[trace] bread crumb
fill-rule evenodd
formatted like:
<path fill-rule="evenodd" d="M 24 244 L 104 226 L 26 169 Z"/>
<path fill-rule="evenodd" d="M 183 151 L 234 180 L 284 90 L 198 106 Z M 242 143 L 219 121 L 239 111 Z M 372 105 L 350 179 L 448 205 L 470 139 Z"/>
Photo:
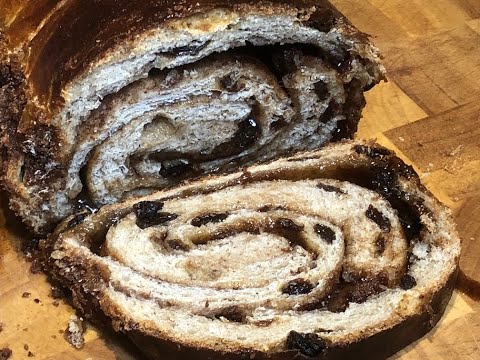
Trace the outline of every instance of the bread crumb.
<path fill-rule="evenodd" d="M 22 298 L 29 298 L 31 295 L 31 293 L 29 292 L 25 292 L 22 294 Z"/>
<path fill-rule="evenodd" d="M 70 317 L 67 329 L 64 332 L 64 339 L 74 347 L 74 348 L 79 349 L 83 348 L 85 341 L 83 335 L 86 329 L 84 323 L 83 318 L 72 315 Z"/>
<path fill-rule="evenodd" d="M 9 348 L 5 347 L 5 348 L 0 349 L 0 360 L 6 360 L 10 358 L 12 354 L 12 350 Z"/>

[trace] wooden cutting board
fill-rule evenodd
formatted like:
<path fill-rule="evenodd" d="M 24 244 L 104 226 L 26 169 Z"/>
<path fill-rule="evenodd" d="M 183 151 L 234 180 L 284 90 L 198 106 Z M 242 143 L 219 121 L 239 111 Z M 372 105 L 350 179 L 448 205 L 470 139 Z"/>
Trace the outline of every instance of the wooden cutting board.
<path fill-rule="evenodd" d="M 408 161 L 414 165 L 431 191 L 452 209 L 464 242 L 461 267 L 471 278 L 480 279 L 480 0 L 333 0 L 334 4 L 351 19 L 356 26 L 373 36 L 375 42 L 382 50 L 390 80 L 367 94 L 368 102 L 358 137 L 376 137 L 379 142 L 395 150 Z M 103 331 L 97 331 L 90 324 L 86 333 L 86 346 L 81 350 L 75 350 L 63 340 L 63 333 L 73 309 L 62 301 L 57 302 L 49 296 L 51 288 L 43 275 L 30 273 L 30 263 L 23 258 L 19 249 L 24 234 L 11 230 L 16 227 L 12 220 L 0 218 L 0 319 L 3 329 L 0 333 L 0 349 L 7 346 L 13 350 L 13 359 L 28 359 L 29 352 L 36 359 L 139 359 L 140 355 L 125 346 L 125 341 Z M 443 319 L 431 333 L 393 358 L 401 359 L 480 359 L 480 305 L 464 295 L 456 292 Z"/>

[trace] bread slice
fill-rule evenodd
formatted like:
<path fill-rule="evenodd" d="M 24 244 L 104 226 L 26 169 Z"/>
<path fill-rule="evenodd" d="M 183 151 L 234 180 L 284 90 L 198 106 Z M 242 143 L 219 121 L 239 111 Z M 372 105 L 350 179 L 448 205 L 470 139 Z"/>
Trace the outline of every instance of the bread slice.
<path fill-rule="evenodd" d="M 307 152 L 261 165 L 252 166 L 231 175 L 211 176 L 170 189 L 104 207 L 92 215 L 78 214 L 68 219 L 42 244 L 46 267 L 54 277 L 72 290 L 75 303 L 87 316 L 100 313 L 110 319 L 114 328 L 130 335 L 151 358 L 240 359 L 288 359 L 297 358 L 338 359 L 356 358 L 383 359 L 429 331 L 441 317 L 453 289 L 460 255 L 460 241 L 449 211 L 424 188 L 415 172 L 388 150 L 371 142 L 342 142 L 315 152 Z"/>
<path fill-rule="evenodd" d="M 352 136 L 355 131 L 365 102 L 362 94 L 384 78 L 384 69 L 379 62 L 378 50 L 331 5 L 325 0 L 253 2 L 249 0 L 226 2 L 217 0 L 177 2 L 173 1 L 81 0 L 37 2 L 0 0 L 0 26 L 4 33 L 3 57 L 0 66 L 19 76 L 5 76 L 0 83 L 10 93 L 0 98 L 2 113 L 2 138 L 4 184 L 11 195 L 11 206 L 37 234 L 46 232 L 58 221 L 86 203 L 93 207 L 175 184 L 184 179 L 211 172 L 226 171 L 295 151 L 317 148 L 329 141 Z"/>

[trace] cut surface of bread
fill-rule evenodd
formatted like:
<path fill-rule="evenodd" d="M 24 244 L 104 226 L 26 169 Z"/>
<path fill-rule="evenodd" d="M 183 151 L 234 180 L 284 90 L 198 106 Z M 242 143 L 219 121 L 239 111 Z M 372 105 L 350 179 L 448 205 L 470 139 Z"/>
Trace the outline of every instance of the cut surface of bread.
<path fill-rule="evenodd" d="M 67 219 L 42 245 L 46 268 L 54 277 L 72 290 L 75 304 L 88 316 L 100 313 L 109 319 L 116 330 L 127 332 L 150 358 L 226 358 L 289 359 L 296 358 L 345 359 L 366 356 L 373 359 L 384 359 L 429 331 L 441 317 L 452 292 L 458 267 L 460 241 L 448 210 L 425 189 L 414 171 L 388 150 L 370 142 L 342 142 L 315 152 L 307 152 L 261 165 L 252 166 L 234 174 L 207 177 L 170 189 L 104 207 L 92 215 L 80 213 Z"/>
<path fill-rule="evenodd" d="M 145 194 L 206 173 L 232 171 L 240 166 L 268 160 L 300 150 L 315 149 L 330 141 L 351 137 L 356 130 L 365 102 L 363 93 L 384 78 L 384 68 L 379 62 L 378 50 L 327 1 L 268 1 L 259 3 L 252 1 L 225 2 L 218 0 L 200 1 L 105 1 L 83 0 L 49 1 L 0 1 L 0 8 L 6 9 L 0 20 L 3 36 L 0 46 L 4 49 L 0 63 L 2 70 L 0 108 L 4 119 L 1 132 L 3 183 L 11 195 L 11 206 L 36 233 L 45 233 L 57 222 L 85 204 L 96 207 L 134 195 Z"/>

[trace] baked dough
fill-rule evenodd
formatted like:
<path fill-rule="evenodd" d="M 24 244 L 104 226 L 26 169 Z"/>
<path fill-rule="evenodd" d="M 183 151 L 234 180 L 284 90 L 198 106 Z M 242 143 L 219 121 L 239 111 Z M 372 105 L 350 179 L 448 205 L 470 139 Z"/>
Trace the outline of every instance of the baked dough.
<path fill-rule="evenodd" d="M 88 316 L 101 314 L 111 321 L 115 329 L 127 332 L 151 358 L 174 358 L 291 359 L 295 358 L 338 359 L 384 359 L 429 331 L 441 317 L 454 288 L 460 252 L 460 241 L 449 211 L 424 188 L 415 172 L 387 149 L 370 142 L 342 142 L 319 151 L 300 154 L 224 176 L 213 176 L 178 187 L 105 207 L 93 215 L 78 214 L 65 221 L 43 245 L 47 268 L 54 277 L 72 290 L 75 304 Z"/>
<path fill-rule="evenodd" d="M 363 93 L 384 78 L 384 69 L 379 62 L 378 50 L 327 1 L 235 1 L 207 0 L 199 1 L 63 0 L 0 1 L 0 26 L 3 30 L 1 58 L 0 102 L 4 184 L 11 195 L 11 206 L 37 234 L 48 232 L 55 223 L 86 204 L 93 208 L 130 196 L 148 193 L 206 173 L 236 170 L 240 166 L 267 160 L 299 150 L 315 149 L 330 141 L 353 136 L 365 102 Z"/>

